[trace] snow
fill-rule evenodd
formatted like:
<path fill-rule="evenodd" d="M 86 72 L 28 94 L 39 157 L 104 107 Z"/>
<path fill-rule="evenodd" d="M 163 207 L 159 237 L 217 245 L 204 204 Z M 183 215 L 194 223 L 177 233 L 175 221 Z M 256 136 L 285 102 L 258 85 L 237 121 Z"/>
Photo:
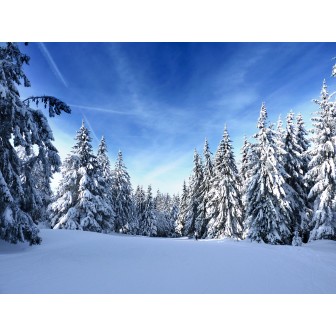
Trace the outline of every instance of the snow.
<path fill-rule="evenodd" d="M 117 234 L 109 235 L 82 231 L 41 229 L 42 244 L 35 246 L 24 244 L 13 245 L 0 240 L 0 293 L 83 293 L 120 293 L 125 294 L 148 293 L 215 293 L 336 293 L 336 242 L 327 240 L 314 241 L 300 247 L 267 245 L 229 239 L 219 240 L 193 240 L 182 238 L 154 238 Z"/>

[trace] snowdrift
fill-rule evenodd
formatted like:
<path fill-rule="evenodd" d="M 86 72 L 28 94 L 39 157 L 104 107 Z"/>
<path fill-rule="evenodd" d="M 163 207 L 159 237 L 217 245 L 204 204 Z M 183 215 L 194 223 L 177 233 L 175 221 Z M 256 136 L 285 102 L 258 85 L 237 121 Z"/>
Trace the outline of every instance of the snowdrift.
<path fill-rule="evenodd" d="M 221 240 L 199 240 L 139 237 L 118 234 L 110 235 L 79 231 L 41 229 L 42 245 L 30 247 L 26 244 L 12 245 L 0 240 L 0 293 L 119 293 L 123 294 L 150 293 L 192 293 L 196 294 L 209 293 L 217 294 L 224 293 L 242 294 L 255 293 L 336 293 L 336 242 L 327 240 L 308 243 L 301 247 L 277 246 L 225 239 Z"/>

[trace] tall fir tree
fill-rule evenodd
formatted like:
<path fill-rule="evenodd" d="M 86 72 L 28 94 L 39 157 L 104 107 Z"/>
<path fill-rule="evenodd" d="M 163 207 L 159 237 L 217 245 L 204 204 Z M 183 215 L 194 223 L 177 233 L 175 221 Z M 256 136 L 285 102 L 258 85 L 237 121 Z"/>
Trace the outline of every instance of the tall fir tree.
<path fill-rule="evenodd" d="M 251 154 L 252 156 L 251 143 L 248 141 L 246 136 L 244 136 L 243 146 L 242 147 L 240 152 L 241 154 L 241 159 L 239 173 L 240 171 L 241 189 L 241 193 L 243 212 L 243 231 L 244 229 L 243 238 L 246 232 L 246 229 L 244 225 L 245 221 L 245 215 L 247 206 L 246 197 L 246 193 L 250 176 L 251 176 L 251 168 L 250 161 L 252 161 Z"/>
<path fill-rule="evenodd" d="M 71 109 L 66 104 L 54 97 L 31 97 L 22 101 L 17 87 L 23 83 L 24 87 L 29 87 L 30 83 L 23 70 L 23 66 L 29 64 L 29 57 L 21 52 L 16 43 L 8 43 L 4 46 L 0 46 L 0 180 L 0 238 L 12 243 L 27 241 L 31 244 L 39 244 L 41 240 L 35 221 L 39 218 L 38 209 L 41 205 L 41 193 L 37 186 L 38 182 L 44 184 L 41 188 L 50 189 L 50 180 L 54 172 L 59 171 L 61 163 L 57 150 L 52 143 L 54 139 L 47 120 L 42 111 L 30 107 L 29 102 L 34 101 L 35 103 L 42 102 L 49 110 L 49 116 L 52 117 L 63 112 L 70 113 Z M 39 164 L 41 171 L 42 177 L 36 182 L 33 172 Z M 19 158 L 16 150 L 19 146 L 25 149 L 26 159 Z M 32 154 L 31 149 L 36 147 L 36 155 Z"/>
<path fill-rule="evenodd" d="M 311 157 L 306 178 L 312 185 L 308 196 L 313 203 L 312 229 L 309 240 L 326 239 L 336 240 L 336 173 L 335 169 L 336 159 L 336 132 L 335 128 L 336 122 L 336 103 L 330 100 L 326 82 L 324 79 L 320 100 L 313 100 L 319 107 L 316 117 L 312 118 L 313 124 L 313 130 L 312 147 L 308 152 Z"/>
<path fill-rule="evenodd" d="M 254 241 L 272 244 L 291 244 L 291 225 L 292 211 L 289 198 L 290 189 L 284 179 L 288 176 L 282 166 L 277 154 L 280 150 L 276 145 L 275 138 L 277 135 L 271 127 L 267 127 L 267 112 L 264 102 L 261 107 L 260 115 L 257 126 L 259 131 L 255 136 L 256 142 L 252 147 L 253 154 L 251 156 L 251 175 L 246 195 L 247 208 L 246 211 L 246 224 L 249 230 L 248 234 L 248 238 Z"/>
<path fill-rule="evenodd" d="M 181 236 L 183 235 L 185 231 L 184 227 L 185 227 L 186 220 L 188 212 L 189 198 L 189 192 L 185 181 L 184 180 L 182 190 L 182 194 L 180 200 L 178 213 L 175 226 L 175 232 L 177 236 Z"/>
<path fill-rule="evenodd" d="M 243 146 L 242 147 L 240 152 L 241 154 L 240 174 L 243 186 L 248 179 L 250 174 L 249 173 L 249 159 L 251 143 L 248 141 L 246 136 L 244 136 Z"/>
<path fill-rule="evenodd" d="M 278 158 L 281 162 L 283 166 L 283 164 L 282 159 L 283 161 L 284 148 L 285 144 L 284 143 L 286 134 L 286 130 L 284 130 L 283 123 L 281 115 L 280 114 L 278 120 L 277 124 L 276 135 L 274 138 L 274 140 L 278 149 L 277 154 Z"/>
<path fill-rule="evenodd" d="M 119 151 L 117 160 L 115 166 L 114 173 L 113 192 L 113 196 L 115 207 L 115 232 L 121 232 L 126 233 L 134 231 L 134 225 L 136 224 L 134 218 L 134 207 L 132 195 L 132 188 L 129 175 L 126 167 L 123 161 L 122 151 Z"/>
<path fill-rule="evenodd" d="M 210 219 L 208 224 L 207 235 L 210 238 L 234 237 L 241 238 L 242 236 L 243 228 L 242 224 L 243 220 L 243 213 L 241 195 L 241 183 L 237 167 L 235 161 L 230 138 L 226 127 L 225 126 L 223 137 L 217 150 L 214 171 L 215 171 L 211 189 L 209 193 L 209 205 L 207 211 L 207 217 Z"/>
<path fill-rule="evenodd" d="M 142 229 L 144 220 L 145 206 L 146 196 L 143 187 L 138 185 L 134 194 L 134 223 L 136 223 L 137 224 L 133 226 L 137 228 L 134 230 L 134 234 L 137 234 L 142 235 Z"/>
<path fill-rule="evenodd" d="M 304 156 L 305 148 L 302 148 L 299 143 L 298 132 L 295 125 L 294 114 L 292 111 L 287 115 L 286 124 L 286 128 L 284 134 L 284 145 L 285 155 L 283 155 L 283 162 L 284 168 L 287 173 L 286 182 L 292 189 L 291 195 L 292 199 L 291 203 L 293 211 L 292 224 L 292 232 L 294 235 L 292 245 L 301 245 L 304 234 L 308 229 L 308 217 L 309 211 L 307 207 L 307 193 L 306 184 L 304 180 Z"/>
<path fill-rule="evenodd" d="M 196 233 L 199 235 L 201 228 L 204 222 L 203 201 L 204 203 L 204 179 L 203 166 L 202 161 L 195 148 L 194 157 L 194 166 L 192 175 L 190 176 L 188 202 L 188 210 L 185 223 L 184 230 L 184 235 L 191 237 Z"/>
<path fill-rule="evenodd" d="M 52 191 L 50 185 L 50 174 L 45 174 L 43 162 L 37 159 L 37 155 L 32 147 L 28 152 L 23 146 L 18 146 L 16 149 L 18 156 L 22 161 L 21 180 L 26 194 L 31 194 L 34 196 L 27 199 L 31 209 L 30 214 L 35 223 L 41 224 L 48 227 L 49 217 L 48 219 L 47 208 L 50 203 L 52 196 Z"/>
<path fill-rule="evenodd" d="M 111 232 L 113 210 L 110 205 L 105 199 L 104 188 L 102 181 L 101 171 L 98 166 L 97 159 L 93 152 L 90 133 L 83 122 L 76 136 L 74 145 L 71 152 L 65 160 L 62 166 L 62 177 L 56 193 L 54 202 L 49 205 L 51 224 L 52 229 L 67 229 L 100 232 Z"/>
<path fill-rule="evenodd" d="M 207 236 L 207 228 L 209 220 L 207 217 L 207 210 L 210 199 L 210 191 L 212 186 L 214 174 L 214 169 L 212 156 L 207 139 L 206 138 L 203 150 L 204 160 L 203 194 L 201 197 L 202 201 L 201 206 L 201 217 L 204 221 L 200 223 L 199 232 L 198 233 L 199 237 L 204 238 Z"/>
<path fill-rule="evenodd" d="M 152 189 L 150 185 L 149 184 L 147 191 L 145 199 L 145 204 L 143 216 L 143 220 L 141 229 L 142 235 L 148 236 L 152 237 L 157 235 L 157 231 L 155 214 L 154 205 L 154 201 L 152 193 Z"/>
<path fill-rule="evenodd" d="M 162 237 L 170 237 L 175 235 L 175 227 L 176 215 L 174 218 L 174 213 L 173 209 L 175 205 L 174 200 L 168 193 L 163 194 L 157 189 L 157 194 L 154 199 L 154 207 L 156 222 L 157 232 L 157 236 Z M 177 208 L 176 212 L 179 209 Z"/>
<path fill-rule="evenodd" d="M 172 199 L 171 207 L 170 211 L 171 229 L 172 229 L 171 233 L 171 237 L 176 237 L 178 236 L 176 232 L 177 222 L 178 216 L 179 214 L 180 198 L 179 194 L 173 194 Z"/>
<path fill-rule="evenodd" d="M 305 201 L 305 206 L 307 213 L 308 220 L 307 227 L 304 225 L 302 225 L 302 240 L 304 243 L 308 242 L 310 232 L 312 229 L 311 225 L 312 211 L 313 206 L 308 197 L 309 192 L 313 184 L 304 177 L 307 175 L 309 163 L 311 159 L 310 155 L 308 151 L 310 146 L 310 143 L 308 137 L 308 133 L 305 127 L 305 125 L 301 114 L 298 114 L 296 120 L 296 136 L 299 147 L 302 151 L 300 154 L 301 158 L 301 162 L 300 173 L 304 178 L 302 187 L 304 191 L 302 197 Z"/>
<path fill-rule="evenodd" d="M 113 187 L 113 173 L 111 169 L 110 159 L 109 161 L 107 146 L 106 143 L 104 136 L 103 136 L 99 144 L 97 154 L 97 161 L 99 173 L 98 174 L 102 188 L 102 194 L 104 198 L 109 205 L 112 210 L 110 217 L 108 220 L 110 224 L 111 229 L 114 230 L 114 219 L 115 215 L 114 210 Z"/>

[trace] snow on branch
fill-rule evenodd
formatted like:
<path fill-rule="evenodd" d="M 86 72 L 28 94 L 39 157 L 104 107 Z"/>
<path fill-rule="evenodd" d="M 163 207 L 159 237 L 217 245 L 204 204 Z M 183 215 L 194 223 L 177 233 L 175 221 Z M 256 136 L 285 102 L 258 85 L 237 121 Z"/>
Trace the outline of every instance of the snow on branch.
<path fill-rule="evenodd" d="M 40 101 L 43 105 L 44 103 L 44 108 L 48 107 L 49 111 L 49 116 L 54 118 L 55 114 L 60 115 L 62 111 L 66 113 L 71 113 L 71 109 L 67 104 L 60 100 L 52 96 L 31 96 L 33 97 L 29 97 L 22 102 L 26 103 L 29 107 L 30 103 L 31 102 L 36 103 L 37 108 Z"/>

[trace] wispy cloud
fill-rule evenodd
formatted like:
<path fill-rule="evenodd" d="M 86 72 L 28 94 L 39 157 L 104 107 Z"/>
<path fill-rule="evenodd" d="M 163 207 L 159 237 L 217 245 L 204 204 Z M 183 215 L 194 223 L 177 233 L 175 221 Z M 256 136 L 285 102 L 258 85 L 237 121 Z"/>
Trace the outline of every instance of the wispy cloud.
<path fill-rule="evenodd" d="M 114 61 L 115 69 L 121 81 L 121 85 L 123 85 L 127 90 L 132 103 L 133 107 L 137 114 L 143 114 L 145 111 L 143 100 L 144 102 L 144 96 L 140 100 L 141 92 L 141 87 L 146 83 L 141 82 L 137 79 L 136 75 L 130 64 L 127 57 L 123 51 L 118 44 L 112 44 L 109 49 L 111 55 Z"/>
<path fill-rule="evenodd" d="M 63 83 L 64 86 L 68 88 L 68 84 L 64 77 L 59 69 L 59 68 L 52 57 L 47 48 L 43 42 L 40 42 L 38 45 L 43 55 L 47 61 L 51 69 L 59 80 Z"/>
<path fill-rule="evenodd" d="M 97 142 L 101 142 L 100 141 L 92 126 L 91 125 L 91 124 L 88 119 L 85 115 L 86 114 L 82 113 L 82 116 L 84 120 L 89 128 L 89 129 L 92 134 L 94 138 Z"/>
<path fill-rule="evenodd" d="M 115 109 L 104 108 L 93 106 L 89 106 L 73 104 L 69 104 L 70 108 L 71 107 L 88 110 L 90 111 L 90 110 L 104 113 L 122 115 L 132 115 L 136 116 L 138 114 L 134 112 L 123 111 L 113 110 Z"/>

